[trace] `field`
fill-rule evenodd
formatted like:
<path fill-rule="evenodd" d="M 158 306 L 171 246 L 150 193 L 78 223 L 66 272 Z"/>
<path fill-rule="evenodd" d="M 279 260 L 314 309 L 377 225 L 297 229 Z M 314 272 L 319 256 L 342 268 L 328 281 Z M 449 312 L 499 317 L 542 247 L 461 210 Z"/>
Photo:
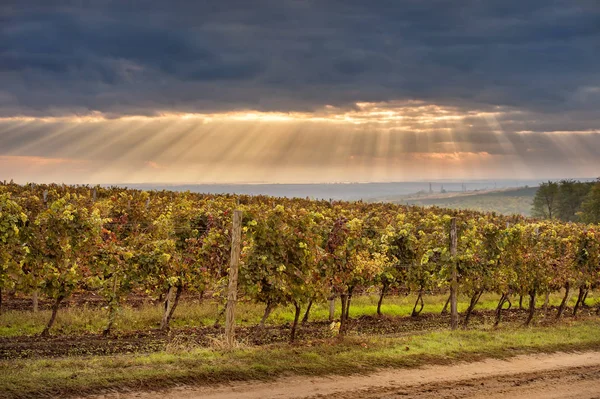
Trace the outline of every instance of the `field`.
<path fill-rule="evenodd" d="M 391 204 L 167 192 L 149 192 L 112 187 L 16 185 L 12 183 L 0 185 L 0 299 L 0 349 L 1 395 L 6 397 L 69 396 L 166 388 L 183 384 L 202 385 L 297 375 L 336 375 L 372 372 L 384 367 L 411 367 L 493 357 L 504 358 L 527 353 L 599 349 L 600 232 L 597 226 L 528 219 L 523 216 Z M 227 317 L 237 325 L 234 337 L 225 326 Z"/>
<path fill-rule="evenodd" d="M 238 347 L 228 351 L 224 346 L 222 326 L 213 326 L 218 313 L 217 303 L 210 299 L 184 298 L 168 332 L 159 330 L 162 306 L 134 297 L 119 313 L 112 336 L 102 336 L 106 310 L 95 298 L 74 298 L 59 314 L 54 335 L 45 339 L 38 336 L 50 311 L 42 308 L 36 315 L 24 308 L 30 301 L 14 299 L 6 302 L 7 309 L 0 317 L 0 370 L 4 377 L 0 387 L 1 397 L 65 396 L 117 390 L 166 388 L 183 384 L 202 385 L 249 379 L 270 379 L 288 374 L 315 375 L 362 373 L 384 367 L 412 367 L 425 364 L 447 364 L 459 360 L 475 360 L 487 357 L 503 358 L 525 353 L 600 349 L 600 339 L 597 334 L 600 321 L 595 315 L 598 299 L 594 291 L 588 297 L 587 307 L 574 319 L 568 310 L 561 321 L 554 320 L 561 297 L 559 293 L 551 296 L 547 312 L 539 312 L 532 327 L 522 327 L 527 317 L 527 310 L 518 310 L 518 298 L 513 298 L 514 309 L 506 311 L 502 326 L 494 328 L 494 313 L 498 295 L 483 294 L 469 330 L 448 331 L 450 316 L 440 314 L 446 295 L 426 295 L 423 312 L 417 317 L 410 317 L 416 295 L 391 296 L 385 300 L 380 317 L 376 315 L 378 295 L 361 295 L 353 300 L 348 331 L 343 340 L 331 330 L 327 304 L 315 304 L 308 322 L 301 325 L 296 344 L 287 344 L 289 330 L 294 317 L 293 307 L 281 307 L 273 311 L 263 329 L 257 327 L 263 312 L 262 306 L 251 303 L 239 303 L 237 339 Z M 464 312 L 470 299 L 460 296 L 459 311 Z"/>
<path fill-rule="evenodd" d="M 531 216 L 532 203 L 538 187 L 527 187 L 525 188 L 514 188 L 498 190 L 493 190 L 469 192 L 455 192 L 444 194 L 435 193 L 437 194 L 410 195 L 399 197 L 387 197 L 383 199 L 386 201 L 403 204 L 423 206 L 435 206 L 443 208 L 456 209 L 467 209 L 485 212 L 495 212 L 508 215 L 513 214 L 518 214 L 527 216 Z"/>

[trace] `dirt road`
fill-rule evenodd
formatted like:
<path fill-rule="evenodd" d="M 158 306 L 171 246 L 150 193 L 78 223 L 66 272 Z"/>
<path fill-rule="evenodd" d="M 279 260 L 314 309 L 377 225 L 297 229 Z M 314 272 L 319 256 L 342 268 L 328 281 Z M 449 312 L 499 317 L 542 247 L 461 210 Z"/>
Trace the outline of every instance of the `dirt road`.
<path fill-rule="evenodd" d="M 233 383 L 216 387 L 188 387 L 159 392 L 142 392 L 97 396 L 94 398 L 129 399 L 243 399 L 276 398 L 281 399 L 304 398 L 354 399 L 363 398 L 371 399 L 412 398 L 474 398 L 499 399 L 520 397 L 535 398 L 575 398 L 579 399 L 600 398 L 600 352 L 563 353 L 520 356 L 505 360 L 490 360 L 446 366 L 431 366 L 415 369 L 393 369 L 367 375 L 342 377 L 289 377 L 270 382 Z"/>

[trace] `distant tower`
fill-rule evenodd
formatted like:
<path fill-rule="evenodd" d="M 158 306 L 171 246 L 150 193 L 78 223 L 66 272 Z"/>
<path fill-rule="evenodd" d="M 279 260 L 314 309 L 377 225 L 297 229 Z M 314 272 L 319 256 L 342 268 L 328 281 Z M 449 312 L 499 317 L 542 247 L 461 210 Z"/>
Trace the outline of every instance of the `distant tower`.
<path fill-rule="evenodd" d="M 429 183 L 429 193 L 431 194 L 433 193 L 432 184 L 433 183 Z"/>

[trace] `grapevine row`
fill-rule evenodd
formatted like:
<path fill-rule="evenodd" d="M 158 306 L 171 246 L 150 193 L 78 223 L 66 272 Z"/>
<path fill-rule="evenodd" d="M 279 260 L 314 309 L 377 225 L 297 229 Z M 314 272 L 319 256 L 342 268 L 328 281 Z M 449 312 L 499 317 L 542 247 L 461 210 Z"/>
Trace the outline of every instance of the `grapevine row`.
<path fill-rule="evenodd" d="M 0 184 L 0 289 L 27 295 L 42 295 L 52 301 L 52 316 L 42 334 L 48 335 L 61 304 L 76 291 L 91 291 L 101 294 L 108 307 L 106 334 L 111 332 L 116 312 L 128 294 L 138 292 L 167 299 L 161 328 L 167 329 L 182 292 L 213 292 L 221 298 L 226 287 L 231 239 L 231 216 L 234 209 L 243 210 L 242 252 L 238 295 L 265 305 L 265 319 L 274 307 L 292 304 L 296 309 L 296 325 L 300 309 L 316 302 L 340 298 L 342 304 L 341 333 L 345 331 L 352 294 L 376 287 L 382 292 L 379 305 L 390 288 L 399 288 L 418 293 L 414 316 L 422 310 L 424 292 L 448 289 L 452 267 L 458 271 L 459 292 L 472 298 L 464 319 L 465 325 L 483 292 L 494 292 L 500 295 L 496 323 L 500 322 L 503 308 L 511 295 L 527 296 L 530 301 L 528 324 L 534 316 L 536 297 L 565 289 L 565 297 L 558 313 L 562 314 L 568 298 L 574 290 L 580 290 L 575 312 L 589 291 L 600 282 L 600 233 L 598 226 L 537 220 L 471 211 L 413 207 L 388 204 L 298 199 L 131 190 L 121 187 Z M 450 249 L 450 221 L 454 218 L 457 224 L 458 240 L 455 256 Z"/>

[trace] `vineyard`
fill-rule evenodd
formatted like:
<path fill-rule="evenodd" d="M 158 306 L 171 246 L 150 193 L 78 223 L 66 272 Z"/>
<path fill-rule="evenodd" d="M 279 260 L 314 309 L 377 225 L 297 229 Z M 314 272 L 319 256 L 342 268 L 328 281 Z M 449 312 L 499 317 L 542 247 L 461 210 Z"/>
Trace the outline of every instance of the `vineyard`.
<path fill-rule="evenodd" d="M 456 294 L 470 298 L 460 322 L 466 327 L 483 294 L 497 297 L 493 320 L 497 326 L 516 300 L 528 303 L 527 325 L 535 318 L 536 298 L 545 298 L 545 308 L 551 295 L 562 295 L 554 318 L 561 318 L 572 295 L 576 297 L 573 313 L 585 305 L 588 293 L 600 283 L 600 235 L 599 226 L 545 221 L 480 212 L 369 203 L 279 198 L 260 196 L 213 195 L 100 187 L 3 183 L 0 187 L 0 297 L 25 298 L 36 313 L 40 302 L 50 303 L 51 313 L 41 336 L 49 336 L 62 304 L 73 296 L 100 296 L 106 309 L 104 335 L 112 334 L 115 317 L 127 299 L 133 295 L 151 298 L 164 304 L 159 330 L 167 330 L 183 296 L 211 297 L 222 305 L 217 318 L 225 317 L 232 235 L 232 211 L 242 210 L 238 299 L 263 306 L 262 326 L 275 308 L 286 306 L 295 308 L 289 339 L 294 340 L 300 318 L 307 320 L 313 307 L 327 306 L 333 322 L 336 301 L 342 306 L 338 324 L 333 324 L 341 335 L 346 334 L 351 305 L 358 294 L 369 292 L 379 295 L 377 311 L 380 315 L 388 294 L 411 293 L 416 297 L 411 313 L 416 318 L 425 306 L 424 295 L 433 293 L 444 295 L 448 314 L 456 315 Z M 451 317 L 453 328 L 460 321 Z"/>

